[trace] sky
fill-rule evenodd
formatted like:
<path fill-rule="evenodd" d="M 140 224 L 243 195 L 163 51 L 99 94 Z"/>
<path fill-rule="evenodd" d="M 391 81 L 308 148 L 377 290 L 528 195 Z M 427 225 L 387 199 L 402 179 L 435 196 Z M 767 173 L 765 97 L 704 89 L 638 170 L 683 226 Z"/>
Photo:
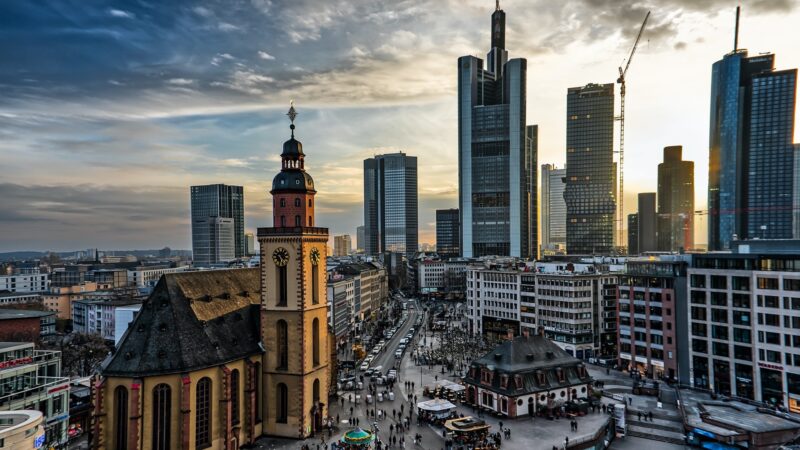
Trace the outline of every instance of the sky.
<path fill-rule="evenodd" d="M 362 221 L 362 160 L 368 156 L 401 150 L 419 158 L 420 242 L 435 242 L 435 209 L 457 207 L 457 142 L 456 59 L 463 55 L 484 56 L 488 49 L 493 0 L 312 0 L 126 1 L 63 0 L 0 2 L 0 251 L 81 249 L 190 248 L 189 185 L 223 183 L 245 186 L 246 230 L 272 225 L 268 190 L 279 165 L 280 146 L 289 136 L 287 110 L 292 98 L 298 111 L 296 136 L 304 145 L 307 169 L 316 180 L 317 222 L 335 234 L 353 234 Z M 775 52 L 777 69 L 800 67 L 800 43 L 795 25 L 800 22 L 800 1 L 786 0 L 501 0 L 507 14 L 508 57 L 528 59 L 527 121 L 539 125 L 538 163 L 565 163 L 566 94 L 568 87 L 614 82 L 648 9 L 652 15 L 627 76 L 625 179 L 625 213 L 634 212 L 636 192 L 655 191 L 657 167 L 664 145 L 684 145 L 684 158 L 695 161 L 696 210 L 705 208 L 708 164 L 708 125 L 711 64 L 733 49 L 734 7 L 742 5 L 740 45 L 752 53 Z M 697 242 L 705 242 L 705 220 L 697 220 Z"/>

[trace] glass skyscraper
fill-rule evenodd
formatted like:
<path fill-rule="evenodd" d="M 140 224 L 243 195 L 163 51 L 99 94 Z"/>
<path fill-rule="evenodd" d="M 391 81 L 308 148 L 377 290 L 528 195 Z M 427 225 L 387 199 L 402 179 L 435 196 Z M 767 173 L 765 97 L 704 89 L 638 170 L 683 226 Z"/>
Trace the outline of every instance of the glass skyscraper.
<path fill-rule="evenodd" d="M 541 169 L 541 202 L 540 206 L 541 220 L 541 248 L 543 253 L 557 253 L 563 250 L 566 244 L 566 206 L 563 195 L 565 184 L 566 170 L 557 168 L 550 164 L 542 164 Z"/>
<path fill-rule="evenodd" d="M 459 209 L 441 209 L 436 211 L 436 249 L 438 254 L 442 257 L 456 257 L 460 255 L 460 234 L 459 213 Z"/>
<path fill-rule="evenodd" d="M 749 57 L 746 50 L 734 50 L 712 65 L 710 110 L 708 216 L 708 250 L 718 250 L 727 248 L 734 235 L 740 239 L 755 238 L 791 238 L 797 235 L 794 222 L 795 184 L 795 147 L 792 141 L 793 137 L 797 70 L 774 71 L 774 54 L 765 54 Z"/>
<path fill-rule="evenodd" d="M 401 253 L 411 257 L 418 249 L 418 203 L 417 180 L 417 158 L 401 152 L 392 154 L 380 155 L 364 160 L 364 226 L 365 252 L 371 256 L 386 252 Z"/>
<path fill-rule="evenodd" d="M 200 249 L 207 249 L 220 246 L 219 243 L 209 242 L 209 239 L 215 239 L 210 233 L 209 218 L 228 218 L 233 220 L 232 228 L 233 234 L 233 257 L 238 258 L 245 256 L 246 246 L 244 228 L 244 198 L 242 186 L 233 186 L 222 184 L 215 184 L 211 185 L 195 186 L 190 187 L 191 205 L 192 235 L 194 259 L 195 264 L 206 265 L 220 261 L 206 261 L 203 257 L 199 262 L 196 256 L 209 253 Z"/>
<path fill-rule="evenodd" d="M 694 162 L 682 160 L 682 146 L 668 146 L 663 149 L 663 162 L 658 165 L 658 251 L 676 252 L 689 250 L 694 248 L 694 172 Z"/>
<path fill-rule="evenodd" d="M 536 254 L 536 175 L 537 126 L 526 126 L 526 60 L 521 58 L 508 60 L 508 53 L 505 47 L 505 12 L 497 8 L 491 16 L 491 47 L 486 62 L 474 56 L 464 56 L 458 59 L 459 163 L 459 203 L 461 230 L 461 252 L 464 257 L 476 257 L 488 255 L 527 257 Z"/>
<path fill-rule="evenodd" d="M 565 201 L 567 208 L 566 241 L 568 254 L 611 254 L 614 247 L 614 231 L 616 207 L 616 176 L 613 156 L 614 84 L 589 84 L 582 87 L 569 88 L 567 96 L 567 143 Z"/>

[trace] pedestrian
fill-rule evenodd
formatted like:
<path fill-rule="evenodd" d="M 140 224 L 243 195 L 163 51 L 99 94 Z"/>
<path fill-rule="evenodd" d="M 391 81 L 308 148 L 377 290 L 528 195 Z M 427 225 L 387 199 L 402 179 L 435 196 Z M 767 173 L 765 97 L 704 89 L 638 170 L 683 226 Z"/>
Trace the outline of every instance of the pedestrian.
<path fill-rule="evenodd" d="M 637 420 L 641 421 L 642 419 L 642 414 L 641 412 L 637 412 Z"/>
<path fill-rule="evenodd" d="M 569 442 L 569 438 L 567 435 L 565 438 L 565 449 L 568 446 Z"/>
<path fill-rule="evenodd" d="M 629 406 L 632 406 L 632 397 L 630 397 L 628 398 L 629 404 Z"/>
<path fill-rule="evenodd" d="M 652 411 L 648 411 L 649 421 L 653 422 L 653 415 Z"/>

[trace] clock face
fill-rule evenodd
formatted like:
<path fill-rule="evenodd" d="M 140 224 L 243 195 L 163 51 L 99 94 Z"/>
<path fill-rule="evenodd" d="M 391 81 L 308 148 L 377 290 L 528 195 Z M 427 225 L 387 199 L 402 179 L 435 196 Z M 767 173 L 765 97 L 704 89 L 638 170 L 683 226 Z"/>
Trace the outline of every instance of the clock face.
<path fill-rule="evenodd" d="M 318 249 L 316 248 L 312 248 L 310 252 L 310 258 L 313 265 L 317 265 L 319 263 L 320 259 L 320 253 Z"/>
<path fill-rule="evenodd" d="M 272 258 L 275 265 L 280 266 L 286 266 L 289 260 L 289 252 L 285 248 L 279 247 L 273 253 Z"/>

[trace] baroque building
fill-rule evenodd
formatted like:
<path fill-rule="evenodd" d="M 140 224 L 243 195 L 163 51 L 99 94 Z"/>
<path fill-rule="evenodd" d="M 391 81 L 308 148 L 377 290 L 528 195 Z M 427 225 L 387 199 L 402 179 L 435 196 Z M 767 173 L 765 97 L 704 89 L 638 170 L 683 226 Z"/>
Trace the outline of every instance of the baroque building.
<path fill-rule="evenodd" d="M 294 139 L 294 123 L 291 138 L 283 146 L 281 171 L 273 179 L 274 227 L 258 229 L 262 264 L 260 268 L 164 274 L 112 355 L 92 379 L 94 449 L 124 450 L 213 449 L 233 450 L 253 443 L 263 435 L 305 439 L 320 429 L 327 414 L 327 394 L 330 386 L 332 345 L 327 324 L 325 273 L 328 229 L 314 227 L 314 181 L 305 170 L 302 144 Z M 296 115 L 293 106 L 288 113 L 293 122 Z"/>

